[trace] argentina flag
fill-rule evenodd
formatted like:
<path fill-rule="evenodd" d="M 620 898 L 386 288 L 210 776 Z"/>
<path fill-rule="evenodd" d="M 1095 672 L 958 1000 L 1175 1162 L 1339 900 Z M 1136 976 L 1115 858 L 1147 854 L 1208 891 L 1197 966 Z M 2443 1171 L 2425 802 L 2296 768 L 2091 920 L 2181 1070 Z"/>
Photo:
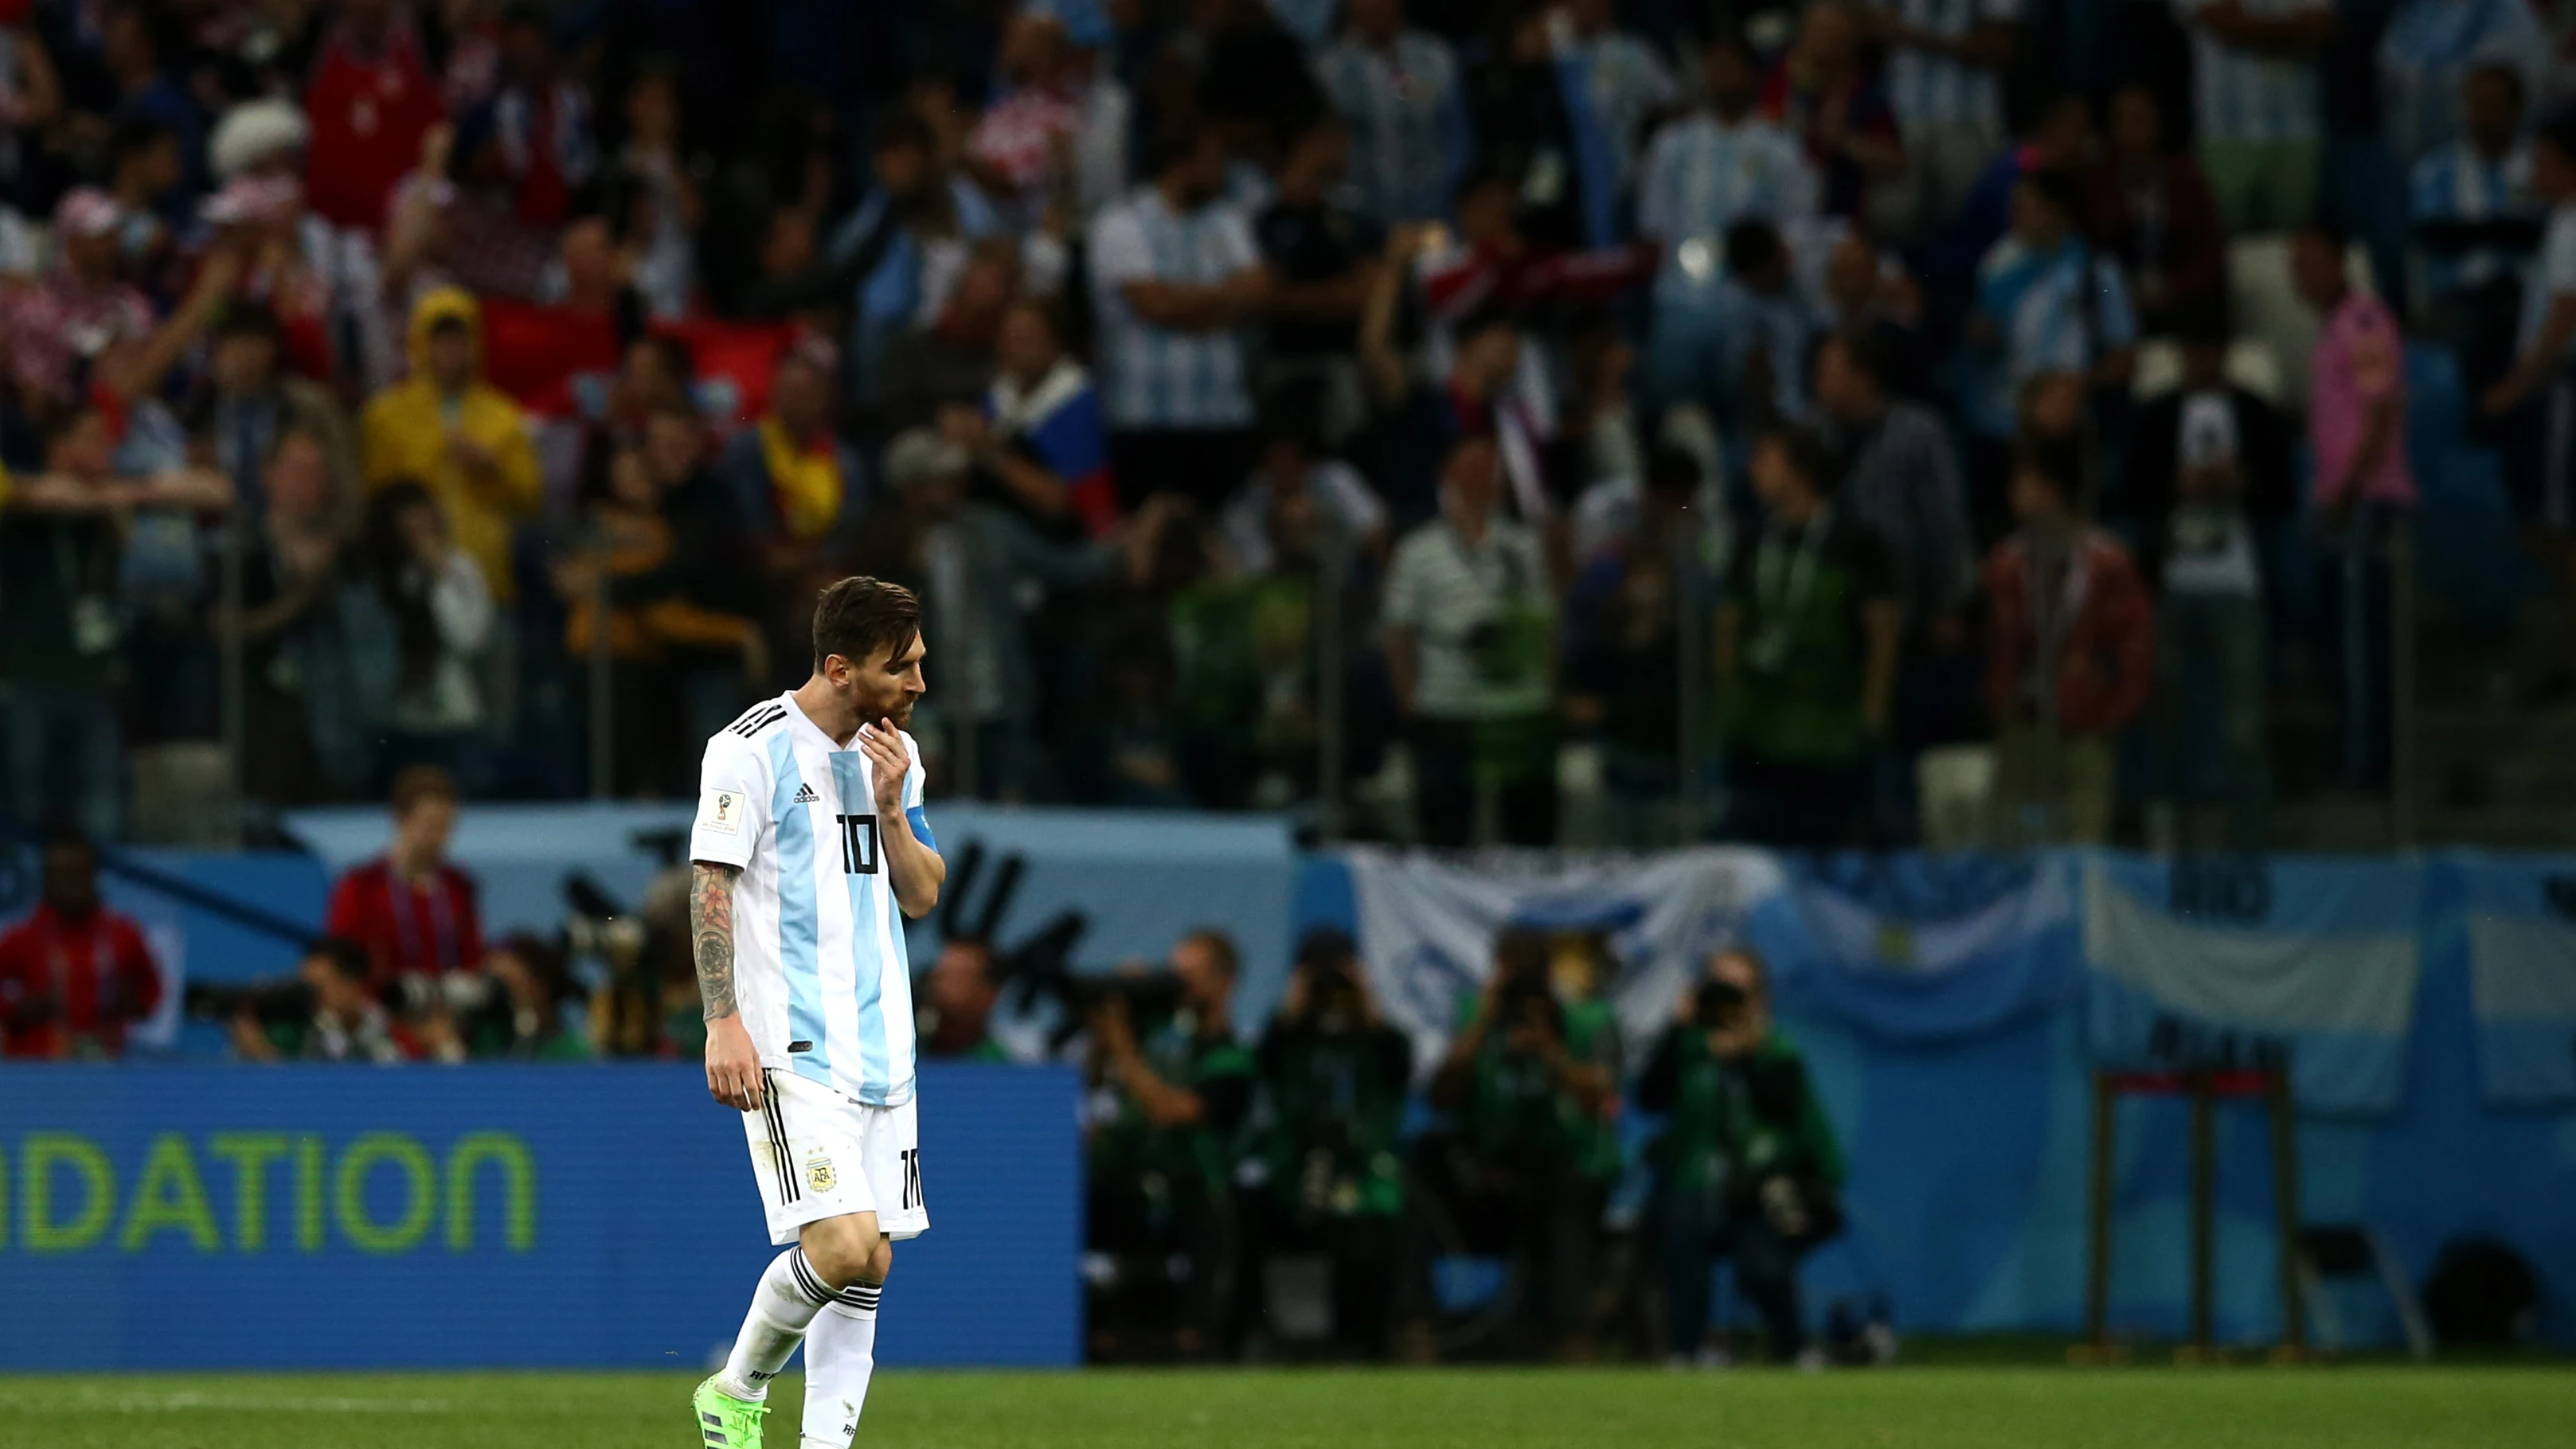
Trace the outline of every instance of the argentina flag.
<path fill-rule="evenodd" d="M 2499 857 L 2465 852 L 2445 858 L 2443 868 L 2455 878 L 2464 911 L 2481 1082 L 2488 1101 L 2499 1106 L 2563 1106 L 2576 1101 L 2576 856 Z"/>
<path fill-rule="evenodd" d="M 2096 1062 L 2115 1069 L 2168 1070 L 2288 1067 L 2294 1096 L 2303 1108 L 2330 1113 L 2385 1113 L 2400 1101 L 2416 994 L 2424 867 L 2413 861 L 2214 859 L 2167 860 L 2102 853 L 2083 859 L 2084 960 L 2089 974 L 2088 1035 Z"/>
<path fill-rule="evenodd" d="M 1791 869 L 1789 888 L 1753 901 L 1743 936 L 1767 960 L 1782 1007 L 1798 1014 L 1826 1017 L 1884 1043 L 1929 1043 L 1973 1038 L 2073 1001 L 2082 989 L 2073 856 L 2050 854 L 2023 858 L 1919 855 L 1850 855 L 1800 863 Z"/>
<path fill-rule="evenodd" d="M 1534 927 L 1561 941 L 1588 940 L 1598 951 L 1602 972 L 1593 989 L 1613 1008 L 1624 1044 L 1641 1052 L 1670 1019 L 1675 1001 L 1695 982 L 1709 951 L 1736 938 L 1748 909 L 1782 889 L 1782 868 L 1769 853 L 1733 847 L 1697 847 L 1650 857 L 1494 851 L 1473 860 L 1355 845 L 1338 852 L 1351 877 L 1358 945 L 1370 988 L 1386 1020 L 1413 1038 L 1416 1061 L 1426 1073 L 1445 1054 L 1461 997 L 1480 988 L 1490 973 L 1494 939 L 1507 926 Z"/>

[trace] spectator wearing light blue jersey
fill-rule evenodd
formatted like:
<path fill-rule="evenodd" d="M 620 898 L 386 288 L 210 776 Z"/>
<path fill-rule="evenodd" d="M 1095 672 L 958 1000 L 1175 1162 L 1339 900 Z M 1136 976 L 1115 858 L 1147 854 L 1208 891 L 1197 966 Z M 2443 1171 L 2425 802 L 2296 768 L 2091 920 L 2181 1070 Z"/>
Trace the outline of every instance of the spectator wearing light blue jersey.
<path fill-rule="evenodd" d="M 1725 252 L 1726 278 L 1719 291 L 1720 369 L 1723 394 L 1744 431 L 1807 417 L 1810 355 L 1825 333 L 1826 318 L 1797 281 L 1788 250 L 1776 229 L 1760 221 L 1745 221 L 1728 230 Z"/>
<path fill-rule="evenodd" d="M 2073 229 L 2074 184 L 2061 172 L 2040 170 L 2022 178 L 2013 195 L 2011 230 L 1989 250 L 1977 276 L 1973 306 L 1965 327 L 1962 410 L 1979 461 L 1972 471 L 1973 507 L 1984 537 L 1992 537 L 2004 516 L 2004 490 L 2009 482 L 2010 442 L 2016 430 L 2017 402 L 2030 381 L 2049 374 L 2073 374 L 2107 386 L 2125 381 L 2138 330 L 2117 261 L 2088 245 Z"/>
<path fill-rule="evenodd" d="M 1782 225 L 1815 216 L 1818 206 L 1818 180 L 1797 138 L 1755 111 L 1758 80 L 1750 51 L 1738 37 L 1722 35 L 1707 45 L 1703 62 L 1709 105 L 1705 110 L 1667 123 L 1657 131 L 1644 161 L 1637 203 L 1638 232 L 1664 249 L 1666 269 L 1657 287 L 1659 301 L 1709 273 L 1715 245 L 1736 222 L 1751 219 Z"/>
<path fill-rule="evenodd" d="M 2322 177 L 2321 102 L 2316 58 L 2335 39 L 2337 23 L 2332 0 L 2175 0 L 2193 40 L 2195 102 L 2199 150 L 2229 230 L 2238 234 L 2287 230 L 2305 224 L 2313 215 Z"/>
<path fill-rule="evenodd" d="M 2508 69 L 2530 94 L 2548 76 L 2550 45 L 2529 0 L 2407 0 L 2390 19 L 2376 52 L 2386 136 L 2401 163 L 2412 164 L 2462 138 L 2468 124 L 2466 86 L 2472 72 L 2491 65 Z"/>
<path fill-rule="evenodd" d="M 1099 330 L 1102 397 L 1110 428 L 1111 468 L 1123 508 L 1161 491 L 1191 493 L 1212 508 L 1251 470 L 1255 410 L 1240 329 L 1257 317 L 1273 290 L 1244 212 L 1221 199 L 1228 152 L 1212 131 L 1168 142 L 1154 181 L 1096 218 L 1089 232 L 1088 259 Z"/>
<path fill-rule="evenodd" d="M 1981 381 L 1963 401 L 1964 414 L 1981 437 L 2006 437 L 2013 431 L 2015 400 L 2023 383 L 2048 371 L 2109 375 L 2125 365 L 2137 332 L 2127 293 L 2115 262 L 2083 242 L 2072 227 L 2072 184 L 2059 172 L 2038 172 L 2024 178 L 2014 194 L 2012 230 L 1989 251 L 1979 271 L 1967 345 L 1982 358 Z"/>
<path fill-rule="evenodd" d="M 1347 0 L 1341 37 L 1316 56 L 1317 80 L 1352 132 L 1352 177 L 1363 212 L 1383 224 L 1441 218 L 1469 157 L 1471 144 L 1457 58 L 1447 41 L 1427 32 L 1405 28 L 1402 0 Z"/>
<path fill-rule="evenodd" d="M 1820 183 L 1798 138 L 1755 110 L 1758 82 L 1752 55 L 1742 40 L 1722 33 L 1703 52 L 1708 109 L 1670 122 L 1657 131 L 1643 166 L 1637 205 L 1638 230 L 1662 255 L 1654 292 L 1652 336 L 1646 369 L 1648 389 L 1660 397 L 1678 401 L 1705 391 L 1699 363 L 1715 349 L 1723 308 L 1725 239 L 1736 225 L 1753 220 L 1777 226 L 1808 221 L 1819 212 Z"/>
<path fill-rule="evenodd" d="M 2006 139 L 2002 74 L 2016 60 L 2024 0 L 1882 0 L 1857 12 L 1865 31 L 1887 48 L 1887 87 L 1903 136 L 1912 197 L 1909 225 L 1916 236 L 1931 236 L 1957 212 L 1981 172 Z"/>
<path fill-rule="evenodd" d="M 2451 343 L 2472 396 L 2497 382 L 2511 365 L 2521 310 L 2521 267 L 2538 242 L 2544 213 L 2532 190 L 2530 145 L 2520 136 L 2524 80 L 2515 68 L 2497 63 L 2471 68 L 2464 82 L 2463 135 L 2421 157 L 2412 168 L 2409 211 L 2425 289 L 2421 317 L 2426 333 Z"/>
<path fill-rule="evenodd" d="M 1568 0 L 1562 11 L 1569 31 L 1565 47 L 1580 73 L 1584 89 L 1610 149 L 1616 185 L 1623 194 L 1635 183 L 1637 165 L 1650 122 L 1676 105 L 1680 93 L 1664 55 L 1650 41 L 1617 27 L 1613 0 Z"/>
<path fill-rule="evenodd" d="M 2554 576 L 2565 598 L 2576 603 L 2576 111 L 2553 116 L 2536 131 L 2532 148 L 2533 190 L 2551 207 L 2540 247 L 2526 269 L 2515 361 L 2504 377 L 2482 395 L 2481 412 L 2507 433 L 2506 478 L 2516 504 L 2526 551 Z M 2538 697 L 2561 696 L 2576 688 L 2576 631 L 2560 630 L 2570 655 L 2531 691 Z"/>

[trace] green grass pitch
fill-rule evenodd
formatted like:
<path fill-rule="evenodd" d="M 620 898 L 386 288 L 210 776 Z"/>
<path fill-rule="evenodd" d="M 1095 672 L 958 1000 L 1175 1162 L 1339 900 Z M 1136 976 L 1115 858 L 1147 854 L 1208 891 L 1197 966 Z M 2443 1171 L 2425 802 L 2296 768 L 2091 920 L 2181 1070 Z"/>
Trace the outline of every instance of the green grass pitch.
<path fill-rule="evenodd" d="M 2562 1368 L 2437 1369 L 2358 1367 L 2294 1370 L 2244 1367 L 2197 1370 L 1913 1368 L 1805 1376 L 1766 1370 L 1681 1374 L 1653 1370 L 887 1373 L 876 1382 L 859 1435 L 859 1449 L 1501 1449 L 1596 1445 L 1611 1449 L 1988 1449 L 2306 1449 L 2563 1449 L 2576 1444 L 2576 1373 Z M 694 1449 L 686 1402 L 694 1380 L 667 1375 L 501 1373 L 417 1375 L 0 1376 L 0 1445 L 50 1449 L 451 1449 Z M 771 1449 L 794 1449 L 799 1386 L 791 1377 L 773 1395 Z"/>

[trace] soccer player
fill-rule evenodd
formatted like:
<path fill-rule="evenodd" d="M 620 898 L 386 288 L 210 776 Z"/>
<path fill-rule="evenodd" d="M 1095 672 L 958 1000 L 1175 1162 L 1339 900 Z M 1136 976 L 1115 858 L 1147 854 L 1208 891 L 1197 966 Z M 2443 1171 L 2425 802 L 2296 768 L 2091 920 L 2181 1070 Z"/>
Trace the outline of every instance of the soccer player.
<path fill-rule="evenodd" d="M 847 1449 L 872 1372 L 877 1310 L 895 1242 L 927 1230 L 917 1146 L 914 1018 L 902 921 L 933 909 L 946 872 L 922 808 L 919 751 L 904 727 L 924 689 L 919 601 L 906 588 L 855 576 L 822 591 L 812 626 L 814 673 L 801 687 L 755 706 L 708 742 L 692 842 L 691 930 L 708 1032 L 704 1061 L 715 1100 L 742 1112 L 772 1242 L 786 1248 L 764 1272 L 727 1364 L 695 1391 L 694 1415 L 706 1449 L 760 1449 L 767 1387 L 803 1341 L 807 1376 L 802 1449 Z"/>

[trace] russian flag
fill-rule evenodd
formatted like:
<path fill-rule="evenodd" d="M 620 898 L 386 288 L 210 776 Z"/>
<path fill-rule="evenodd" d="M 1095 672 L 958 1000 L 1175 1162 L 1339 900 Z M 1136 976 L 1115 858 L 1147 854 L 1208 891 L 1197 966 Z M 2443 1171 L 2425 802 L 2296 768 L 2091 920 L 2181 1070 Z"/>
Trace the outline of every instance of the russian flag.
<path fill-rule="evenodd" d="M 1105 418 L 1086 370 L 1069 360 L 1061 360 L 1036 387 L 1023 392 L 1006 379 L 996 382 L 987 400 L 987 415 L 1012 442 L 1067 485 L 1070 501 L 1090 536 L 1101 537 L 1116 527 L 1118 508 L 1109 464 Z"/>

